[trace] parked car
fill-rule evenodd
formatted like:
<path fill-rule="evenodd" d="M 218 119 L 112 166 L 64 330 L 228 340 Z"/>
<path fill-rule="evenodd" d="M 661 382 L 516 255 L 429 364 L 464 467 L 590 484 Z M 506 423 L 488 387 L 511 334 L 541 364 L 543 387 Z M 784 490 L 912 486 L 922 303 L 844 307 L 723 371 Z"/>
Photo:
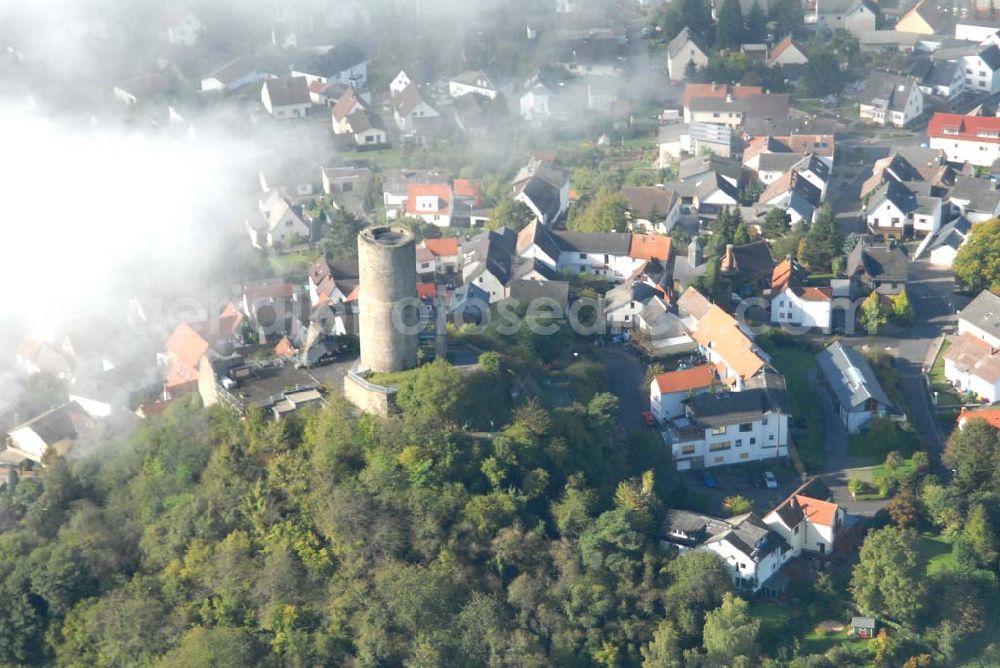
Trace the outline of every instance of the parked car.
<path fill-rule="evenodd" d="M 645 411 L 641 413 L 644 424 L 648 428 L 652 428 L 655 426 L 656 422 L 654 415 L 649 411 Z"/>
<path fill-rule="evenodd" d="M 713 475 L 708 471 L 704 471 L 702 474 L 702 481 L 706 488 L 717 488 L 717 482 Z"/>
<path fill-rule="evenodd" d="M 765 471 L 763 475 L 764 485 L 769 489 L 778 489 L 778 482 L 774 474 L 769 471 Z"/>

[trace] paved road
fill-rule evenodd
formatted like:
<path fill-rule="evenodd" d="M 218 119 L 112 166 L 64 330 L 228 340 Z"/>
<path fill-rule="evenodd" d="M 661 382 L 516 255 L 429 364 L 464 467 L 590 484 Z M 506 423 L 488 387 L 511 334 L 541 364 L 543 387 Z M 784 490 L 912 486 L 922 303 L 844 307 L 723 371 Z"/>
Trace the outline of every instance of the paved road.
<path fill-rule="evenodd" d="M 641 385 L 645 375 L 645 369 L 637 358 L 617 348 L 606 347 L 601 350 L 602 360 L 607 370 L 610 391 L 620 399 L 617 417 L 620 426 L 627 432 L 645 429 L 640 413 L 648 410 L 649 406 L 648 392 L 641 391 Z"/>

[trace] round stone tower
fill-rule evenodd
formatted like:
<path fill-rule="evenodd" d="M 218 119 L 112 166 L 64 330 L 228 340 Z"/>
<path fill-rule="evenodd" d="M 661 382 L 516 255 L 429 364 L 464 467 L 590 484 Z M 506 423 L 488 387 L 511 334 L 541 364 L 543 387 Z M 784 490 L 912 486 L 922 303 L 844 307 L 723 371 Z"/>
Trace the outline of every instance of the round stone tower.
<path fill-rule="evenodd" d="M 360 290 L 359 301 L 360 369 L 376 372 L 395 372 L 415 367 L 417 363 L 420 312 L 416 297 L 416 266 L 414 237 L 408 229 L 400 226 L 375 226 L 362 230 L 358 237 L 359 279 Z"/>

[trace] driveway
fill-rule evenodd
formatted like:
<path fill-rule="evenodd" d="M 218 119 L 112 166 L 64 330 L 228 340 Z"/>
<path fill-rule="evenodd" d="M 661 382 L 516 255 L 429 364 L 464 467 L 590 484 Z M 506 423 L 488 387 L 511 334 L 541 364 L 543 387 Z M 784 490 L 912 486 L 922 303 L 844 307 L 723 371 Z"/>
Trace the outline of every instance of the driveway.
<path fill-rule="evenodd" d="M 647 370 L 636 357 L 618 348 L 606 347 L 601 350 L 601 357 L 607 371 L 610 392 L 616 395 L 619 400 L 617 420 L 622 429 L 628 432 L 642 430 L 646 427 L 642 422 L 641 413 L 649 409 L 649 401 L 648 392 L 643 392 L 641 386 Z"/>

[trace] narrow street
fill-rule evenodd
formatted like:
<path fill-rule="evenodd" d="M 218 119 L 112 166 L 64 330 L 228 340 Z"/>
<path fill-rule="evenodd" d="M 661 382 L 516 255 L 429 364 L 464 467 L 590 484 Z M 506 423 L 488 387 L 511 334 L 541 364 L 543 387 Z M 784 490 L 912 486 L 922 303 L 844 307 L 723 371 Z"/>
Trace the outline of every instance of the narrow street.
<path fill-rule="evenodd" d="M 645 368 L 635 357 L 620 349 L 606 346 L 601 351 L 602 360 L 607 370 L 610 391 L 618 397 L 619 401 L 617 420 L 624 431 L 628 432 L 645 429 L 641 415 L 649 406 L 648 392 L 643 392 L 640 386 L 645 375 Z"/>

